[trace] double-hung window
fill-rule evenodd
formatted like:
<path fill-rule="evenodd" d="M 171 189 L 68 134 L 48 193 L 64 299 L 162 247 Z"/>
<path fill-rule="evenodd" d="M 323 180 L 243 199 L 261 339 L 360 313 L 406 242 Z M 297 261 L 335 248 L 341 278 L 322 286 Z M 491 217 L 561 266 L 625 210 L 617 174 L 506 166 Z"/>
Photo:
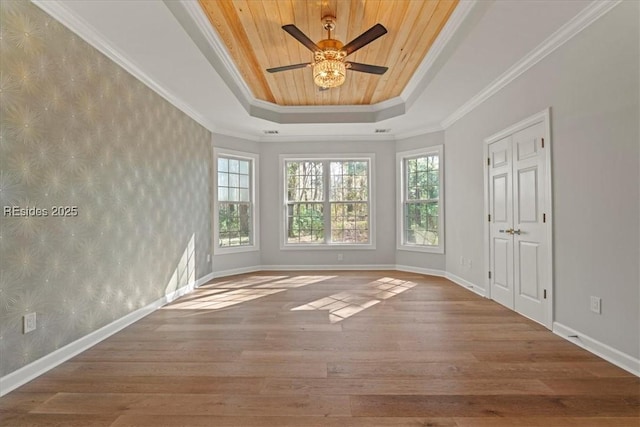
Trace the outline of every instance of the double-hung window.
<path fill-rule="evenodd" d="M 398 249 L 440 253 L 444 253 L 443 178 L 443 148 L 442 145 L 428 148 L 398 153 L 397 158 L 397 226 L 397 233 Z"/>
<path fill-rule="evenodd" d="M 257 199 L 255 187 L 255 178 L 257 171 L 257 155 L 253 154 L 221 149 L 214 149 L 214 158 L 215 169 L 214 176 L 214 186 L 216 193 L 214 207 L 214 238 L 215 246 L 214 251 L 220 254 L 224 253 L 248 251 L 259 249 L 257 239 Z"/>
<path fill-rule="evenodd" d="M 283 248 L 304 247 L 313 247 L 318 248 L 334 246 L 361 248 L 369 249 L 374 247 L 373 231 L 372 200 L 373 196 L 371 179 L 374 155 L 370 154 L 364 156 L 343 156 L 339 158 L 313 157 L 296 158 L 288 156 L 281 156 L 281 165 L 283 173 Z"/>

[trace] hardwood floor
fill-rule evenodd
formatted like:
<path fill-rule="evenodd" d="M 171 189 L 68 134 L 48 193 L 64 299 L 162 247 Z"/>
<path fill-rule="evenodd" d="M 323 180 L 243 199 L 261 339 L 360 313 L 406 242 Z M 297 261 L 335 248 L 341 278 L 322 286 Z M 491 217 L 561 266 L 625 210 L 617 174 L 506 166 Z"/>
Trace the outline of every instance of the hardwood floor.
<path fill-rule="evenodd" d="M 341 272 L 265 272 L 215 280 L 152 314 L 78 356 L 0 399 L 0 426 L 275 426 L 290 427 L 313 426 L 446 426 L 469 427 L 640 426 L 640 379 L 565 341 L 539 325 L 441 278 L 391 271 Z"/>

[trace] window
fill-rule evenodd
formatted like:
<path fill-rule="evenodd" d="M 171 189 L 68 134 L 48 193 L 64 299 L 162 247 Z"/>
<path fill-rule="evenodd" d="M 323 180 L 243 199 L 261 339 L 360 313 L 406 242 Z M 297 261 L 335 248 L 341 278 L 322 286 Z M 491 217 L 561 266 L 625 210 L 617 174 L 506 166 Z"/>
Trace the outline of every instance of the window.
<path fill-rule="evenodd" d="M 365 157 L 321 158 L 291 158 L 281 157 L 284 182 L 283 247 L 325 247 L 336 245 L 344 247 L 373 248 L 373 219 L 371 213 L 372 200 L 371 179 L 373 155 L 369 154 Z"/>
<path fill-rule="evenodd" d="M 438 146 L 425 149 L 397 153 L 397 163 L 398 171 L 397 175 L 398 221 L 398 249 L 440 253 L 444 253 L 443 198 L 443 146 Z"/>
<path fill-rule="evenodd" d="M 217 192 L 214 207 L 214 238 L 217 253 L 224 253 L 257 250 L 257 227 L 256 210 L 255 179 L 257 168 L 257 156 L 253 154 L 219 149 L 214 149 L 214 156 L 215 161 L 214 186 Z"/>

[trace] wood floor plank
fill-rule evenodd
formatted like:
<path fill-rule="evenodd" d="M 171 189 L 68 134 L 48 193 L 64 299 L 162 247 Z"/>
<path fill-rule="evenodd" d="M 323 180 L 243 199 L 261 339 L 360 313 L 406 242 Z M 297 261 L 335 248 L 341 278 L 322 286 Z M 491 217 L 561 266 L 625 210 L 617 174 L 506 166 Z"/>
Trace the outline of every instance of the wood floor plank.
<path fill-rule="evenodd" d="M 372 394 L 379 395 L 503 395 L 507 394 L 516 395 L 546 395 L 553 394 L 553 390 L 541 381 L 536 379 L 505 380 L 501 379 L 431 379 L 427 381 L 423 379 L 401 379 L 396 378 L 388 379 L 337 378 L 317 379 L 289 379 L 276 378 L 266 380 L 262 390 L 262 394 L 279 395 L 305 394 L 322 395 L 368 395 Z"/>
<path fill-rule="evenodd" d="M 331 333 L 342 331 L 342 324 L 299 325 L 294 323 L 284 324 L 275 324 L 266 322 L 261 324 L 236 324 L 232 325 L 218 324 L 178 325 L 174 324 L 170 325 L 163 325 L 157 328 L 156 331 L 163 332 L 169 331 L 172 332 L 176 331 L 180 332 L 203 331 L 209 332 L 210 331 L 268 331 L 272 333 L 275 331 L 298 332 L 303 333 L 313 331 L 317 332 L 322 331 Z"/>
<path fill-rule="evenodd" d="M 225 416 L 234 415 L 257 416 L 347 416 L 351 415 L 349 398 L 345 396 L 304 396 L 223 395 L 207 394 L 192 394 L 184 393 L 178 394 L 110 393 L 94 393 L 90 395 L 83 393 L 59 393 L 31 411 L 33 413 L 94 414 L 147 414 L 164 415 L 216 415 Z"/>
<path fill-rule="evenodd" d="M 36 379 L 22 387 L 25 392 L 52 393 L 60 392 L 71 393 L 161 393 L 218 394 L 259 394 L 264 386 L 265 378 L 239 377 L 177 376 L 136 376 L 108 375 L 96 376 L 93 381 L 89 381 L 87 376 L 80 377 L 65 374 L 61 375 L 51 375 Z"/>
<path fill-rule="evenodd" d="M 296 272 L 256 272 L 216 279 L 153 313 L 0 399 L 0 426 L 93 426 L 340 427 L 397 427 L 401 426 L 480 427 L 640 427 L 640 379 L 548 331 L 544 327 L 444 279 L 396 271 Z M 372 305 L 343 319 L 329 318 L 329 310 L 293 310 L 338 293 L 347 305 L 364 301 Z M 395 296 L 372 303 L 371 287 L 410 282 L 412 287 Z M 200 303 L 239 296 L 238 289 L 248 295 L 254 292 L 261 297 L 222 308 L 202 308 Z"/>
<path fill-rule="evenodd" d="M 351 363 L 331 362 L 328 366 L 328 376 L 332 378 L 396 378 L 400 379 L 415 378 L 431 379 L 440 378 L 464 378 L 468 379 L 485 378 L 526 379 L 559 378 L 594 378 L 594 375 L 584 368 L 575 366 L 569 362 L 533 363 L 492 363 L 470 362 L 445 363 L 441 362 L 394 362 L 382 364 L 374 362 Z"/>
<path fill-rule="evenodd" d="M 627 377 L 623 378 L 584 378 L 544 379 L 540 380 L 546 385 L 553 390 L 554 393 L 559 395 L 566 394 L 581 395 L 585 394 L 630 395 L 636 394 L 640 392 L 640 378 L 636 377 Z"/>
<path fill-rule="evenodd" d="M 138 362 L 174 362 L 177 360 L 184 362 L 228 362 L 236 360 L 240 357 L 242 351 L 207 351 L 161 350 L 147 350 L 143 349 L 131 350 L 105 350 L 93 348 L 73 358 L 73 362 L 114 362 L 119 361 Z"/>
<path fill-rule="evenodd" d="M 326 363 L 316 362 L 292 363 L 283 364 L 278 362 L 210 362 L 198 363 L 177 361 L 172 363 L 146 362 L 90 362 L 86 363 L 74 362 L 67 362 L 63 368 L 67 370 L 69 374 L 76 376 L 85 376 L 89 378 L 118 375 L 124 376 L 197 377 L 201 376 L 216 377 L 276 377 L 287 376 L 295 378 L 322 378 L 327 376 Z"/>
<path fill-rule="evenodd" d="M 174 427 L 265 427 L 428 427 L 458 427 L 453 418 L 412 417 L 357 417 L 313 417 L 309 416 L 297 417 L 270 416 L 266 417 L 196 416 L 159 416 L 137 415 L 124 415 L 119 417 L 112 427 L 128 427 L 151 426 Z"/>
<path fill-rule="evenodd" d="M 638 417 L 530 417 L 524 417 L 518 418 L 514 417 L 496 418 L 476 418 L 470 417 L 468 418 L 455 418 L 456 425 L 459 427 L 638 427 Z"/>
<path fill-rule="evenodd" d="M 492 340 L 549 340 L 548 331 L 519 331 L 515 334 L 514 331 L 494 330 L 456 330 L 455 337 L 451 337 L 452 331 L 448 330 L 440 331 L 427 329 L 420 332 L 421 339 L 431 341 L 442 341 L 446 339 L 458 341 L 479 341 L 491 339 Z M 309 339 L 327 341 L 334 335 L 330 332 L 318 331 L 285 331 L 278 330 L 268 333 L 266 339 L 271 340 L 296 340 Z M 341 334 L 341 338 L 351 341 L 372 341 L 378 339 L 382 333 L 381 331 L 358 331 L 348 330 Z M 407 330 L 396 330 L 386 331 L 394 340 L 405 341 L 412 339 L 416 336 L 417 331 L 411 329 Z M 555 337 L 550 340 L 555 341 Z"/>
<path fill-rule="evenodd" d="M 560 351 L 503 351 L 499 352 L 491 351 L 475 351 L 470 353 L 479 361 L 486 362 L 505 362 L 509 363 L 520 362 L 571 362 L 586 361 L 588 362 L 601 361 L 599 357 L 577 348 L 575 349 L 567 349 Z"/>
<path fill-rule="evenodd" d="M 112 426 L 117 419 L 117 415 L 75 414 L 29 414 L 9 414 L 0 416 L 0 425 L 7 427 L 18 426 L 27 427 L 25 426 L 34 427 L 107 427 Z"/>
<path fill-rule="evenodd" d="M 497 396 L 479 396 L 467 395 L 445 396 L 362 396 L 350 396 L 353 416 L 366 416 L 371 417 L 387 415 L 396 416 L 473 417 L 521 417 L 525 416 L 560 417 L 570 417 L 589 416 L 593 417 L 614 416 L 631 417 L 638 416 L 640 401 L 637 396 L 612 396 L 602 395 L 549 397 L 536 395 L 518 396 L 509 395 Z"/>
<path fill-rule="evenodd" d="M 308 362 L 312 361 L 319 362 L 350 362 L 354 363 L 367 362 L 387 363 L 392 362 L 447 362 L 462 361 L 473 362 L 478 360 L 469 352 L 424 351 L 420 352 L 394 351 L 304 351 L 242 351 L 241 358 L 245 360 L 257 362 L 262 361 L 272 361 L 275 359 L 285 362 Z"/>

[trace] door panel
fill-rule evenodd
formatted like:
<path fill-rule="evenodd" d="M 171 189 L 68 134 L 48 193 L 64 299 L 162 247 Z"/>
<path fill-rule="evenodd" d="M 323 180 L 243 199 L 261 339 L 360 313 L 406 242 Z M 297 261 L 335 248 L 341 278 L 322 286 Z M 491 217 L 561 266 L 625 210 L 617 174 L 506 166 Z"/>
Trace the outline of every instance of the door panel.
<path fill-rule="evenodd" d="M 488 145 L 489 166 L 488 170 L 489 212 L 490 216 L 489 233 L 489 258 L 491 298 L 500 303 L 536 321 L 545 324 L 549 307 L 545 300 L 545 287 L 548 280 L 546 267 L 548 245 L 546 232 L 543 220 L 545 202 L 547 151 L 542 146 L 542 137 L 545 133 L 545 125 L 542 121 Z"/>
<path fill-rule="evenodd" d="M 494 238 L 494 249 L 493 253 L 494 257 L 494 262 L 493 269 L 495 277 L 494 278 L 494 285 L 503 289 L 506 291 L 510 292 L 511 284 L 509 277 L 511 273 L 509 252 L 511 251 L 511 239 L 506 239 Z"/>
<path fill-rule="evenodd" d="M 508 160 L 510 156 L 507 149 L 505 145 L 500 144 L 499 146 L 494 147 L 494 151 L 491 152 L 492 159 L 491 164 L 494 168 L 498 168 L 504 166 L 508 166 L 508 163 L 510 163 L 510 159 Z"/>
<path fill-rule="evenodd" d="M 507 232 L 513 222 L 512 175 L 512 150 L 511 137 L 497 141 L 489 146 L 490 168 L 489 172 L 490 214 L 491 218 L 490 225 L 491 238 L 490 243 L 490 263 L 493 274 L 490 282 L 492 299 L 510 308 L 514 309 L 513 262 L 513 237 Z"/>
<path fill-rule="evenodd" d="M 503 222 L 507 222 L 509 219 L 508 211 L 511 209 L 511 205 L 507 209 L 507 190 L 509 178 L 507 174 L 501 174 L 493 177 L 493 192 L 494 196 L 493 205 L 493 214 L 495 217 L 494 221 Z"/>
<path fill-rule="evenodd" d="M 520 286 L 519 297 L 527 297 L 535 301 L 539 301 L 540 299 L 539 279 L 538 270 L 539 261 L 538 253 L 539 245 L 537 242 L 519 241 L 519 256 L 518 265 L 520 265 L 519 277 L 515 279 L 517 284 L 519 282 Z"/>
<path fill-rule="evenodd" d="M 517 200 L 519 204 L 518 211 L 518 222 L 521 223 L 533 223 L 537 222 L 538 211 L 537 206 L 538 202 L 537 173 L 537 168 L 531 168 L 527 169 L 521 170 L 518 173 L 518 183 Z"/>
<path fill-rule="evenodd" d="M 538 153 L 538 147 L 535 140 L 535 134 L 533 138 L 526 137 L 513 140 L 516 145 L 517 153 L 517 160 L 520 161 L 528 158 L 535 157 Z"/>
<path fill-rule="evenodd" d="M 514 235 L 514 266 L 515 310 L 524 315 L 541 323 L 545 322 L 547 305 L 544 301 L 545 267 L 542 261 L 546 259 L 544 252 L 547 246 L 546 235 L 542 221 L 542 208 L 544 204 L 544 190 L 545 186 L 541 179 L 545 176 L 546 150 L 542 149 L 541 139 L 544 134 L 544 126 L 542 122 L 512 134 L 514 145 L 518 147 L 519 155 L 514 159 L 513 166 L 514 176 L 517 182 L 514 183 L 514 217 L 515 221 L 513 228 L 517 231 Z"/>

